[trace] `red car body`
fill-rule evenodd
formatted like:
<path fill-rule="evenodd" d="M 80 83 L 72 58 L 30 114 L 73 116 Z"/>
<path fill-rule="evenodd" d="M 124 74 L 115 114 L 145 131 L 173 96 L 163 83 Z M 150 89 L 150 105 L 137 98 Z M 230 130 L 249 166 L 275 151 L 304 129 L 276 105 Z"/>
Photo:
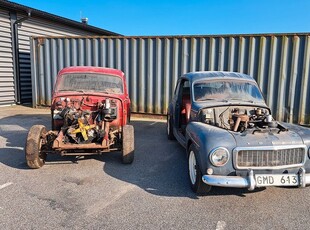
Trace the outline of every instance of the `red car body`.
<path fill-rule="evenodd" d="M 39 168 L 43 166 L 48 154 L 72 155 L 83 155 L 102 154 L 103 152 L 122 151 L 122 161 L 127 164 L 132 163 L 134 156 L 134 131 L 133 126 L 127 124 L 130 119 L 130 102 L 124 73 L 116 69 L 100 67 L 80 66 L 63 68 L 57 76 L 52 96 L 51 108 L 52 120 L 52 131 L 46 131 L 45 127 L 41 125 L 35 125 L 29 130 L 26 146 L 26 157 L 27 163 L 30 168 Z"/>
<path fill-rule="evenodd" d="M 101 67 L 83 66 L 75 66 L 73 67 L 68 67 L 61 70 L 58 74 L 55 84 L 52 96 L 51 109 L 52 113 L 57 108 L 56 103 L 62 98 L 66 98 L 68 97 L 74 99 L 78 99 L 80 100 L 87 95 L 88 100 L 89 98 L 89 103 L 82 106 L 82 109 L 93 111 L 95 109 L 95 105 L 106 98 L 115 98 L 118 102 L 118 114 L 123 114 L 111 123 L 112 126 L 124 126 L 129 122 L 130 118 L 130 101 L 127 88 L 125 74 L 121 71 L 116 69 L 110 68 Z M 116 76 L 121 78 L 123 83 L 123 88 L 124 90 L 122 94 L 116 94 L 110 93 L 108 94 L 104 92 L 79 92 L 75 91 L 69 92 L 55 92 L 59 85 L 60 80 L 62 76 L 69 73 L 93 73 L 106 74 Z M 53 120 L 54 124 L 52 124 L 52 127 L 56 127 L 60 125 Z"/>

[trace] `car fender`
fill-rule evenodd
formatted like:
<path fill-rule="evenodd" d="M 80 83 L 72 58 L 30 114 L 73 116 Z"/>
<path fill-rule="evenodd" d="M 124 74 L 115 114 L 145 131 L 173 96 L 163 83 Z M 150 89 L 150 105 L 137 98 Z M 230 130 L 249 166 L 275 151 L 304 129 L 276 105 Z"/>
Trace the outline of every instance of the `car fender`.
<path fill-rule="evenodd" d="M 281 125 L 290 130 L 298 134 L 302 139 L 305 145 L 307 145 L 307 147 L 310 147 L 310 128 L 301 126 L 299 125 L 282 122 L 279 122 Z"/>
<path fill-rule="evenodd" d="M 303 142 L 307 147 L 308 154 L 306 155 L 308 156 L 304 166 L 305 167 L 307 172 L 310 172 L 310 159 L 309 161 L 310 155 L 310 128 L 301 126 L 299 125 L 282 122 L 279 122 L 280 124 L 291 131 L 292 131 L 298 134 L 301 138 Z"/>
<path fill-rule="evenodd" d="M 232 161 L 233 157 L 232 156 L 233 149 L 237 146 L 234 138 L 228 131 L 218 127 L 213 126 L 199 122 L 191 122 L 187 125 L 186 132 L 186 136 L 187 150 L 189 147 L 190 143 L 193 143 L 198 152 L 197 160 L 200 162 L 201 169 L 204 174 L 207 168 L 212 168 L 215 173 L 221 173 L 228 174 L 233 171 L 234 171 Z M 211 164 L 209 158 L 209 154 L 213 149 L 218 147 L 224 147 L 228 150 L 230 155 L 229 160 L 225 166 L 226 167 L 216 167 Z"/>

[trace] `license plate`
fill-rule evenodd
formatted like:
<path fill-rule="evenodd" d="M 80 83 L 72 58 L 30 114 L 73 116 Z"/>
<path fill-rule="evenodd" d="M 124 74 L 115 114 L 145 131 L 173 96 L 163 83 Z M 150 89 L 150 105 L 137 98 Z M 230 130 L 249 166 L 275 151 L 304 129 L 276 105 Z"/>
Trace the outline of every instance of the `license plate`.
<path fill-rule="evenodd" d="M 277 175 L 271 174 L 256 174 L 255 177 L 256 185 L 257 187 L 274 186 L 296 186 L 299 184 L 299 180 L 298 175 L 294 174 L 275 174 Z"/>

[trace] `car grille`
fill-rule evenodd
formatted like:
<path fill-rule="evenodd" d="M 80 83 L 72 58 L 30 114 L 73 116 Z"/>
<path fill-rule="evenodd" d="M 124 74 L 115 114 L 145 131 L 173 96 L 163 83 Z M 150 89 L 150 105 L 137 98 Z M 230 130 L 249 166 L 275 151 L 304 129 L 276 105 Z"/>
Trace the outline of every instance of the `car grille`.
<path fill-rule="evenodd" d="M 236 154 L 236 164 L 237 168 L 278 168 L 285 167 L 302 165 L 304 163 L 305 157 L 306 152 L 304 147 L 298 147 L 300 148 L 277 149 L 270 149 L 266 150 L 262 149 L 257 150 L 253 149 L 238 149 Z"/>

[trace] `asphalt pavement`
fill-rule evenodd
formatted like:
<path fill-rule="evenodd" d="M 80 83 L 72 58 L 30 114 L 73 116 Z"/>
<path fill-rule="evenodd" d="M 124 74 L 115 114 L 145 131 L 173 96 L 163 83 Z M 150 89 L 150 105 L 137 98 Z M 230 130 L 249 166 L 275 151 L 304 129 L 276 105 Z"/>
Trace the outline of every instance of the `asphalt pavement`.
<path fill-rule="evenodd" d="M 40 169 L 34 170 L 28 169 L 25 162 L 24 149 L 27 133 L 30 127 L 35 124 L 43 124 L 50 130 L 50 112 L 46 109 L 36 109 L 20 106 L 0 107 L 0 229 L 215 229 L 310 229 L 310 188 L 283 188 L 275 187 L 259 189 L 251 192 L 245 189 L 235 189 L 213 188 L 209 195 L 202 197 L 196 196 L 190 189 L 187 173 L 187 161 L 185 151 L 177 142 L 167 140 L 165 121 L 153 119 L 136 118 L 131 122 L 135 129 L 135 159 L 132 165 L 122 165 L 121 160 L 121 153 L 107 153 L 100 156 L 91 156 L 78 158 L 74 157 L 48 156 L 46 165 Z"/>

